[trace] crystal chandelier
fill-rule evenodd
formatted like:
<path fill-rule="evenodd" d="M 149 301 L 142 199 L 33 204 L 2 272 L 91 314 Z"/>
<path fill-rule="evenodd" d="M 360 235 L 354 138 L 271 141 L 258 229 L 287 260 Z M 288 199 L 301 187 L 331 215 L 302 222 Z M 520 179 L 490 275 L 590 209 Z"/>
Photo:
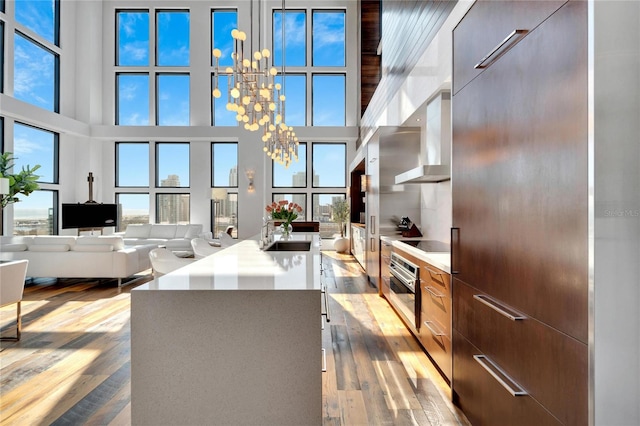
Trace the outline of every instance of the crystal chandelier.
<path fill-rule="evenodd" d="M 292 127 L 286 125 L 284 121 L 285 107 L 284 87 L 274 81 L 278 70 L 270 64 L 271 53 L 268 49 L 256 50 L 250 57 L 245 57 L 244 46 L 247 36 L 245 32 L 235 29 L 230 33 L 234 41 L 233 66 L 220 70 L 219 60 L 222 54 L 220 49 L 214 48 L 212 52 L 214 59 L 214 89 L 212 93 L 215 98 L 222 98 L 219 82 L 221 77 L 227 77 L 227 110 L 235 112 L 237 121 L 242 124 L 247 131 L 258 131 L 262 126 L 263 130 L 262 140 L 264 144 L 263 151 L 273 160 L 286 167 L 290 165 L 292 160 L 298 161 L 298 139 Z M 283 85 L 285 79 L 284 34 L 285 5 L 283 0 L 282 5 L 282 69 Z"/>

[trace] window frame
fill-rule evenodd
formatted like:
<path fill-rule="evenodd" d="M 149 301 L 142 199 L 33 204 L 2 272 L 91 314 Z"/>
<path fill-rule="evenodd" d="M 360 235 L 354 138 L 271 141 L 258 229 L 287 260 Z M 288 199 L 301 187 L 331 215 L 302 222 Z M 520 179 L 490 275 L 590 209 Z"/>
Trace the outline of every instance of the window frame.
<path fill-rule="evenodd" d="M 123 72 L 117 71 L 115 73 L 115 99 L 114 112 L 115 110 L 114 125 L 117 126 L 151 126 L 151 115 L 149 110 L 150 106 L 151 86 L 151 74 L 149 71 L 145 72 L 146 71 Z M 143 125 L 120 124 L 120 99 L 119 95 L 120 84 L 119 75 L 132 75 L 147 76 L 147 89 L 148 93 L 146 101 L 147 101 L 147 111 L 148 123 Z"/>
<path fill-rule="evenodd" d="M 348 167 L 347 160 L 347 146 L 346 142 L 312 142 L 312 153 L 311 162 L 312 176 L 315 176 L 314 159 L 315 161 L 315 146 L 327 145 L 328 146 L 337 146 L 342 145 L 344 152 L 344 186 L 316 186 L 312 180 L 311 184 L 313 189 L 321 189 L 342 188 L 346 189 L 347 185 L 347 171 Z"/>
<path fill-rule="evenodd" d="M 238 169 L 239 157 L 239 143 L 231 141 L 217 141 L 215 142 L 211 142 L 210 147 L 211 169 L 211 188 L 226 188 L 235 189 L 239 187 L 239 182 L 238 184 L 240 174 Z M 229 145 L 235 145 L 236 149 L 236 173 L 237 173 L 235 186 L 227 185 L 216 185 L 215 178 L 215 152 L 214 145 L 222 145 L 224 144 Z"/>
<path fill-rule="evenodd" d="M 147 38 L 147 53 L 148 59 L 146 65 L 121 65 L 119 62 L 120 44 L 119 19 L 120 13 L 146 13 L 148 17 L 148 27 L 150 27 L 149 15 L 150 13 L 149 9 L 137 9 L 115 8 L 115 28 L 114 32 L 115 36 L 114 63 L 115 67 L 149 67 L 151 59 L 151 55 L 150 46 L 151 41 Z"/>
<path fill-rule="evenodd" d="M 307 150 L 309 144 L 306 142 L 300 141 L 298 148 L 298 153 L 300 153 L 300 146 L 304 146 L 305 152 L 304 166 L 305 168 L 305 186 L 279 186 L 275 184 L 275 173 L 276 167 L 283 167 L 276 162 L 270 160 L 272 172 L 271 185 L 272 189 L 278 189 L 287 188 L 300 190 L 305 189 L 309 187 L 308 181 L 309 181 L 309 170 L 308 163 L 309 157 L 308 148 Z"/>
<path fill-rule="evenodd" d="M 120 161 L 120 156 L 119 147 L 122 145 L 146 145 L 147 149 L 147 168 L 149 163 L 149 154 L 148 154 L 150 143 L 147 141 L 135 141 L 131 142 L 127 141 L 115 141 L 115 165 L 114 188 L 148 188 L 150 185 L 135 186 L 121 185 L 119 181 Z M 149 176 L 147 177 L 147 182 L 150 183 Z"/>
<path fill-rule="evenodd" d="M 52 219 L 50 231 L 51 233 L 44 235 L 59 235 L 60 206 L 59 194 L 59 190 L 57 189 L 40 188 L 34 192 L 48 192 L 52 193 Z M 14 208 L 13 225 L 13 236 L 22 235 L 32 235 L 30 234 L 16 234 L 16 223 L 15 210 Z"/>
<path fill-rule="evenodd" d="M 346 126 L 347 118 L 347 75 L 346 71 L 344 71 L 333 73 L 324 71 L 318 72 L 311 72 L 311 93 L 312 97 L 311 102 L 311 126 L 324 127 L 342 127 Z M 343 120 L 342 124 L 321 125 L 315 123 L 315 116 L 314 99 L 316 91 L 315 90 L 315 82 L 314 80 L 316 76 L 343 76 L 344 105 L 343 116 Z"/>
<path fill-rule="evenodd" d="M 342 196 L 345 201 L 347 198 L 346 192 L 343 193 L 339 192 L 312 192 L 311 197 L 311 220 L 316 222 L 314 215 L 315 210 L 314 197 L 319 196 Z M 325 222 L 317 220 L 320 224 L 321 231 L 322 233 L 322 223 L 336 223 L 334 222 Z M 333 236 L 329 236 L 327 237 L 320 237 L 323 238 L 333 238 Z"/>
<path fill-rule="evenodd" d="M 188 69 L 192 67 L 191 48 L 192 47 L 191 40 L 191 12 L 189 8 L 180 8 L 172 9 L 164 8 L 154 9 L 154 62 L 153 60 L 154 67 L 162 69 L 165 68 L 183 68 Z M 159 65 L 159 30 L 158 19 L 160 14 L 165 13 L 178 13 L 186 13 L 189 18 L 189 27 L 187 35 L 189 46 L 189 56 L 187 65 Z"/>
<path fill-rule="evenodd" d="M 301 205 L 303 208 L 303 215 L 298 217 L 295 221 L 307 221 L 308 205 L 308 192 L 290 192 L 272 192 L 271 197 L 272 202 L 278 202 L 275 198 L 277 195 L 282 195 L 284 196 L 291 195 L 291 199 L 288 199 L 289 202 L 296 202 L 292 200 L 294 196 L 303 196 L 305 201 Z M 265 214 L 266 216 L 266 211 Z"/>
<path fill-rule="evenodd" d="M 155 192 L 155 222 L 153 223 L 159 224 L 163 223 L 159 221 L 160 215 L 159 207 L 160 209 L 159 197 L 167 195 L 174 196 L 180 196 L 185 195 L 189 197 L 189 215 L 188 219 L 186 223 L 182 223 L 178 221 L 176 222 L 168 222 L 168 224 L 190 224 L 191 214 L 191 192 Z M 171 188 L 169 187 L 161 187 L 164 188 Z"/>
<path fill-rule="evenodd" d="M 151 215 L 151 207 L 150 203 L 151 199 L 151 193 L 147 191 L 148 192 L 129 192 L 115 191 L 115 201 L 118 206 L 119 213 L 118 224 L 116 232 L 127 231 L 122 226 L 123 211 L 122 204 L 120 201 L 120 195 L 147 195 L 148 199 L 148 206 L 147 204 L 148 212 L 148 219 L 147 223 L 150 223 Z"/>
<path fill-rule="evenodd" d="M 15 39 L 18 35 L 26 41 L 31 43 L 52 55 L 54 60 L 53 95 L 53 109 L 50 111 L 59 114 L 60 112 L 60 55 L 42 43 L 29 36 L 18 29 L 15 29 L 14 34 L 14 59 L 13 63 L 14 73 L 14 85 L 15 83 L 16 66 L 15 59 Z M 45 110 L 49 112 L 49 110 L 40 106 L 20 98 L 16 98 L 21 101 Z M 15 97 L 15 91 L 13 96 Z"/>
<path fill-rule="evenodd" d="M 347 63 L 348 54 L 347 31 L 347 10 L 338 8 L 334 9 L 311 9 L 311 46 L 310 50 L 311 62 L 311 66 L 314 68 L 335 68 L 346 69 Z M 314 30 L 315 26 L 314 23 L 314 19 L 315 13 L 341 13 L 344 17 L 344 50 L 343 65 L 316 65 L 314 59 Z"/>
<path fill-rule="evenodd" d="M 13 125 L 14 129 L 13 130 L 15 136 L 15 128 L 16 124 L 22 126 L 31 128 L 40 131 L 52 134 L 53 136 L 52 153 L 53 151 L 52 166 L 52 182 L 38 180 L 37 183 L 48 184 L 52 184 L 54 185 L 59 184 L 59 141 L 59 133 L 54 131 L 20 121 L 14 121 Z M 14 146 L 14 152 L 15 150 L 15 144 Z"/>
<path fill-rule="evenodd" d="M 155 95 L 154 93 L 155 101 L 154 109 L 155 111 L 155 127 L 174 126 L 182 126 L 187 127 L 191 125 L 191 76 L 189 72 L 155 72 Z M 188 103 L 189 105 L 189 113 L 187 119 L 188 124 L 182 125 L 178 125 L 160 124 L 160 78 L 164 76 L 184 76 L 188 77 L 189 88 L 186 93 L 189 99 Z"/>
<path fill-rule="evenodd" d="M 186 141 L 164 141 L 160 142 L 154 142 L 154 157 L 155 179 L 155 188 L 158 189 L 165 190 L 169 188 L 183 189 L 187 188 L 191 188 L 191 146 L 190 142 Z M 188 169 L 189 177 L 189 185 L 185 186 L 173 187 L 165 187 L 160 185 L 159 166 L 160 153 L 159 152 L 160 146 L 169 144 L 174 145 L 187 145 L 188 149 L 188 160 L 189 164 L 187 165 Z"/>

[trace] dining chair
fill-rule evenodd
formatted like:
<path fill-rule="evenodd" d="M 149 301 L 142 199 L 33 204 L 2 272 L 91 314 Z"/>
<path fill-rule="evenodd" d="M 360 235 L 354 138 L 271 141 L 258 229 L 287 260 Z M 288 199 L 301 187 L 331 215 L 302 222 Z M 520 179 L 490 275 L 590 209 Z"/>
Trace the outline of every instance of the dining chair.
<path fill-rule="evenodd" d="M 28 260 L 17 260 L 0 263 L 0 307 L 12 304 L 17 304 L 17 326 L 16 337 L 0 337 L 0 340 L 7 341 L 19 341 L 21 336 L 22 323 L 21 322 L 21 301 L 22 301 L 28 263 Z"/>

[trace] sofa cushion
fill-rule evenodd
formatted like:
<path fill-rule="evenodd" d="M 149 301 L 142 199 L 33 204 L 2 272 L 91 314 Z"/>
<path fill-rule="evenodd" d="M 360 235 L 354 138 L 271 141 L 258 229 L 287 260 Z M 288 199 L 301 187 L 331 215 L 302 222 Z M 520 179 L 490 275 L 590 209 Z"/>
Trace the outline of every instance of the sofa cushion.
<path fill-rule="evenodd" d="M 151 229 L 151 224 L 131 224 L 126 227 L 124 238 L 145 238 L 149 237 L 149 233 Z"/>
<path fill-rule="evenodd" d="M 176 231 L 174 237 L 175 238 L 185 238 L 185 236 L 189 230 L 190 226 L 189 224 L 180 224 L 176 225 Z"/>
<path fill-rule="evenodd" d="M 176 224 L 154 224 L 151 228 L 149 235 L 149 238 L 153 238 L 170 239 L 174 238 L 176 234 Z"/>
<path fill-rule="evenodd" d="M 33 244 L 29 246 L 29 251 L 38 252 L 64 252 L 70 250 L 70 244 L 55 244 L 49 243 L 47 244 Z"/>
<path fill-rule="evenodd" d="M 184 236 L 184 238 L 191 239 L 198 237 L 202 232 L 202 224 L 190 224 L 188 229 Z"/>
<path fill-rule="evenodd" d="M 76 241 L 76 245 L 111 245 L 113 250 L 119 250 L 124 248 L 124 241 L 122 237 L 116 236 L 80 236 Z"/>
<path fill-rule="evenodd" d="M 77 237 L 73 236 L 37 236 L 33 239 L 33 243 L 30 245 L 66 245 L 71 246 L 75 244 Z"/>
<path fill-rule="evenodd" d="M 113 245 L 109 244 L 76 244 L 72 249 L 72 251 L 83 252 L 107 252 L 114 251 Z"/>
<path fill-rule="evenodd" d="M 7 252 L 15 252 L 26 251 L 28 247 L 27 244 L 19 243 L 12 243 L 8 244 L 3 244 L 0 249 L 0 251 Z"/>

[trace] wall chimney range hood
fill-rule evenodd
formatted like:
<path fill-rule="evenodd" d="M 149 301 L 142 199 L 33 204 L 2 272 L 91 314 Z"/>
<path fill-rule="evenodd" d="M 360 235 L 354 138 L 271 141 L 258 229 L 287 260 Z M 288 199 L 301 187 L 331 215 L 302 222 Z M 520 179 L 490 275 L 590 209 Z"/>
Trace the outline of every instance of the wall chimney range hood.
<path fill-rule="evenodd" d="M 450 180 L 450 165 L 422 165 L 416 168 L 412 169 L 395 176 L 395 184 L 424 183 L 436 183 Z"/>

